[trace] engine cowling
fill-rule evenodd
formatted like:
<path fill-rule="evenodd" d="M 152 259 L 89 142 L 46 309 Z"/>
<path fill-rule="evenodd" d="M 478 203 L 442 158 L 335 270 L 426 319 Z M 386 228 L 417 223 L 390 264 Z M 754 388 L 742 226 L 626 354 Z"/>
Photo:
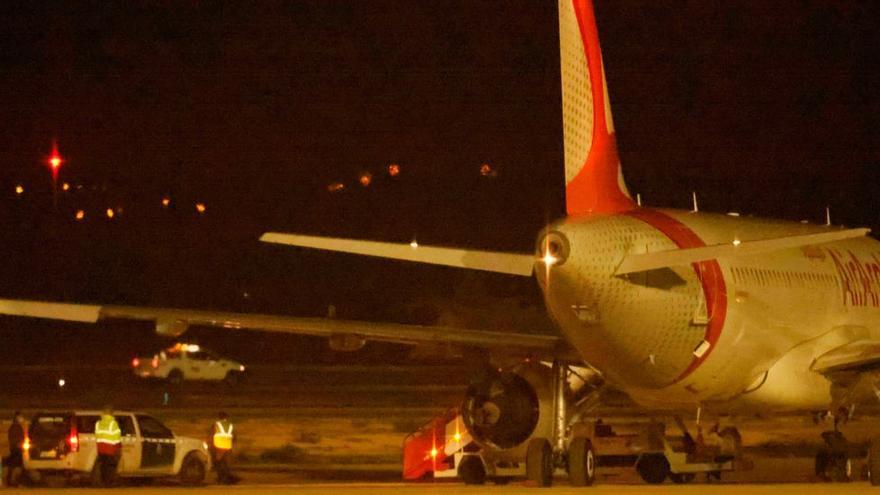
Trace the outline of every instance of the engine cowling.
<path fill-rule="evenodd" d="M 518 460 L 523 456 L 528 440 L 534 437 L 550 438 L 553 424 L 553 406 L 552 371 L 550 367 L 539 363 L 528 362 L 504 372 L 488 371 L 469 386 L 461 409 L 463 421 L 471 436 L 483 449 L 484 454 L 491 453 L 492 457 Z"/>

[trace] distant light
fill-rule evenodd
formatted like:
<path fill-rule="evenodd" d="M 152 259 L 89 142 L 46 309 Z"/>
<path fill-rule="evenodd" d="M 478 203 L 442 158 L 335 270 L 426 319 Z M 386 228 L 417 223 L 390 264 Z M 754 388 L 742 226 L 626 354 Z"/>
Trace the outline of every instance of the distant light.
<path fill-rule="evenodd" d="M 485 177 L 493 178 L 497 176 L 497 171 L 493 169 L 491 165 L 487 163 L 483 163 L 480 167 L 480 174 Z"/>
<path fill-rule="evenodd" d="M 430 452 L 431 457 L 435 459 L 438 454 L 438 449 L 434 448 L 432 448 Z"/>
<path fill-rule="evenodd" d="M 393 163 L 389 164 L 387 169 L 388 171 L 389 176 L 394 177 L 398 176 L 400 173 L 400 168 L 399 164 Z"/>
<path fill-rule="evenodd" d="M 166 208 L 170 206 L 171 201 L 169 197 L 165 196 L 167 197 L 163 197 L 161 201 L 162 206 Z"/>
<path fill-rule="evenodd" d="M 738 239 L 734 239 L 733 241 L 733 245 L 735 246 L 739 246 L 741 243 L 742 242 Z"/>
<path fill-rule="evenodd" d="M 107 218 L 110 219 L 114 218 L 115 214 L 114 210 L 111 208 L 107 208 L 106 213 Z"/>
<path fill-rule="evenodd" d="M 20 195 L 24 193 L 24 189 L 23 185 L 19 184 L 15 186 L 15 191 L 17 195 Z"/>
<path fill-rule="evenodd" d="M 115 211 L 116 211 L 116 214 L 120 216 L 124 213 L 124 210 L 122 206 L 118 206 Z"/>
<path fill-rule="evenodd" d="M 61 389 L 62 388 L 66 385 L 66 380 L 63 378 L 62 378 L 58 380 L 58 385 Z"/>
<path fill-rule="evenodd" d="M 333 192 L 338 192 L 344 189 L 345 185 L 339 182 L 330 183 L 327 187 L 328 192 L 335 193 Z"/>
<path fill-rule="evenodd" d="M 558 258 L 555 256 L 548 252 L 541 258 L 546 267 L 547 266 L 551 266 L 557 262 L 558 262 Z"/>
<path fill-rule="evenodd" d="M 195 204 L 195 208 L 198 213 L 200 214 L 204 214 L 206 210 L 206 207 L 204 203 L 200 202 L 199 202 Z"/>
<path fill-rule="evenodd" d="M 140 366 L 140 362 L 139 358 L 135 357 L 132 361 L 132 366 L 136 368 Z"/>
<path fill-rule="evenodd" d="M 454 435 L 454 439 L 456 442 L 460 442 L 461 438 L 461 434 L 458 432 L 457 431 Z"/>
<path fill-rule="evenodd" d="M 68 191 L 70 188 L 70 184 L 66 182 L 65 181 L 62 185 L 62 190 L 64 191 Z"/>
<path fill-rule="evenodd" d="M 372 180 L 372 174 L 368 172 L 364 172 L 360 174 L 359 179 L 360 184 L 364 187 L 368 187 L 371 184 Z"/>
<path fill-rule="evenodd" d="M 419 247 L 419 246 L 416 240 L 412 240 L 410 244 L 409 244 L 411 248 L 415 249 Z"/>
<path fill-rule="evenodd" d="M 245 367 L 244 365 L 240 365 L 239 367 L 239 371 L 242 372 L 244 372 L 246 368 Z"/>
<path fill-rule="evenodd" d="M 57 142 L 53 142 L 52 153 L 47 160 L 47 162 L 51 169 L 53 174 L 53 178 L 57 177 L 57 173 L 64 161 L 60 155 L 57 146 Z"/>
<path fill-rule="evenodd" d="M 77 221 L 81 221 L 84 219 L 85 215 L 85 214 L 84 210 L 80 209 L 81 210 L 77 210 L 75 214 L 75 218 Z"/>

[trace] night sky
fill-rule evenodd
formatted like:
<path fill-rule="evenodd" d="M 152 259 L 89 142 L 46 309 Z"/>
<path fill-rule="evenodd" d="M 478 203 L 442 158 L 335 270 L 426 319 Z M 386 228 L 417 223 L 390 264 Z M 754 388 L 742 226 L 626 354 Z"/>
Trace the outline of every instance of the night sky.
<path fill-rule="evenodd" d="M 500 316 L 542 310 L 534 281 L 262 245 L 256 240 L 263 231 L 272 230 L 530 252 L 541 225 L 563 214 L 562 138 L 556 4 L 542 1 L 313 1 L 285 2 L 0 2 L 0 225 L 4 246 L 0 272 L 4 295 L 57 300 L 161 305 L 312 315 L 335 303 L 340 317 L 431 323 L 443 312 L 443 304 L 502 308 Z M 698 193 L 702 210 L 821 222 L 828 204 L 835 223 L 880 228 L 878 127 L 880 106 L 879 3 L 868 1 L 599 1 L 596 8 L 620 152 L 629 188 L 651 206 L 689 208 L 691 191 Z M 66 161 L 59 180 L 72 185 L 53 208 L 50 175 L 44 162 L 55 138 Z M 474 314 L 455 323 L 493 327 L 495 315 Z M 362 171 L 374 174 L 369 188 L 356 182 Z M 488 162 L 498 175 L 485 178 L 478 169 Z M 102 216 L 107 207 L 124 209 L 111 221 Z M 400 164 L 400 176 L 388 177 L 387 164 Z M 331 194 L 326 186 L 339 180 L 346 188 Z M 198 200 L 208 207 L 202 216 L 193 207 Z M 72 218 L 79 208 L 87 215 L 81 223 Z M 163 210 L 160 201 L 167 194 L 173 205 Z"/>

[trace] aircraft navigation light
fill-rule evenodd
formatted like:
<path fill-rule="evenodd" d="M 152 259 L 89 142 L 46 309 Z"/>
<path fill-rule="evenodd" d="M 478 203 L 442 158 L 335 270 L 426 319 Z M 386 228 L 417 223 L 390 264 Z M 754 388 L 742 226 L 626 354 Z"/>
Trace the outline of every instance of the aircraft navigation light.
<path fill-rule="evenodd" d="M 431 457 L 434 458 L 438 455 L 438 449 L 436 448 L 432 448 L 430 452 Z"/>
<path fill-rule="evenodd" d="M 23 185 L 19 184 L 15 186 L 15 193 L 18 195 L 20 195 L 24 193 L 24 189 Z"/>
<path fill-rule="evenodd" d="M 554 265 L 558 260 L 559 259 L 548 251 L 545 254 L 541 259 L 545 265 L 550 266 Z"/>
<path fill-rule="evenodd" d="M 60 378 L 58 381 L 58 384 L 59 388 L 63 388 L 66 384 L 66 380 L 64 378 Z"/>

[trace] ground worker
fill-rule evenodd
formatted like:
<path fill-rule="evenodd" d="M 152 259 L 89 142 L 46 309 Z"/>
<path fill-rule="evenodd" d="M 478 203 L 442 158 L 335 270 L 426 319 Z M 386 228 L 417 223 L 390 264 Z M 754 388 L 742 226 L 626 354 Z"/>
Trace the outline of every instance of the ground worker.
<path fill-rule="evenodd" d="M 217 420 L 212 427 L 210 442 L 214 468 L 216 469 L 218 483 L 227 484 L 233 484 L 238 481 L 238 478 L 232 474 L 229 465 L 234 438 L 233 425 L 225 412 L 220 412 Z"/>
<path fill-rule="evenodd" d="M 116 472 L 120 455 L 122 434 L 118 424 L 112 413 L 112 407 L 106 406 L 102 412 L 101 418 L 95 423 L 95 433 L 98 455 L 96 462 L 99 468 L 95 470 L 95 478 L 92 479 L 98 486 L 110 486 L 115 482 L 116 476 Z"/>
<path fill-rule="evenodd" d="M 17 410 L 13 416 L 12 423 L 8 431 L 9 456 L 4 459 L 4 467 L 6 468 L 5 479 L 6 486 L 12 487 L 18 485 L 19 478 L 23 469 L 23 445 L 25 438 L 25 421 L 23 415 Z"/>

